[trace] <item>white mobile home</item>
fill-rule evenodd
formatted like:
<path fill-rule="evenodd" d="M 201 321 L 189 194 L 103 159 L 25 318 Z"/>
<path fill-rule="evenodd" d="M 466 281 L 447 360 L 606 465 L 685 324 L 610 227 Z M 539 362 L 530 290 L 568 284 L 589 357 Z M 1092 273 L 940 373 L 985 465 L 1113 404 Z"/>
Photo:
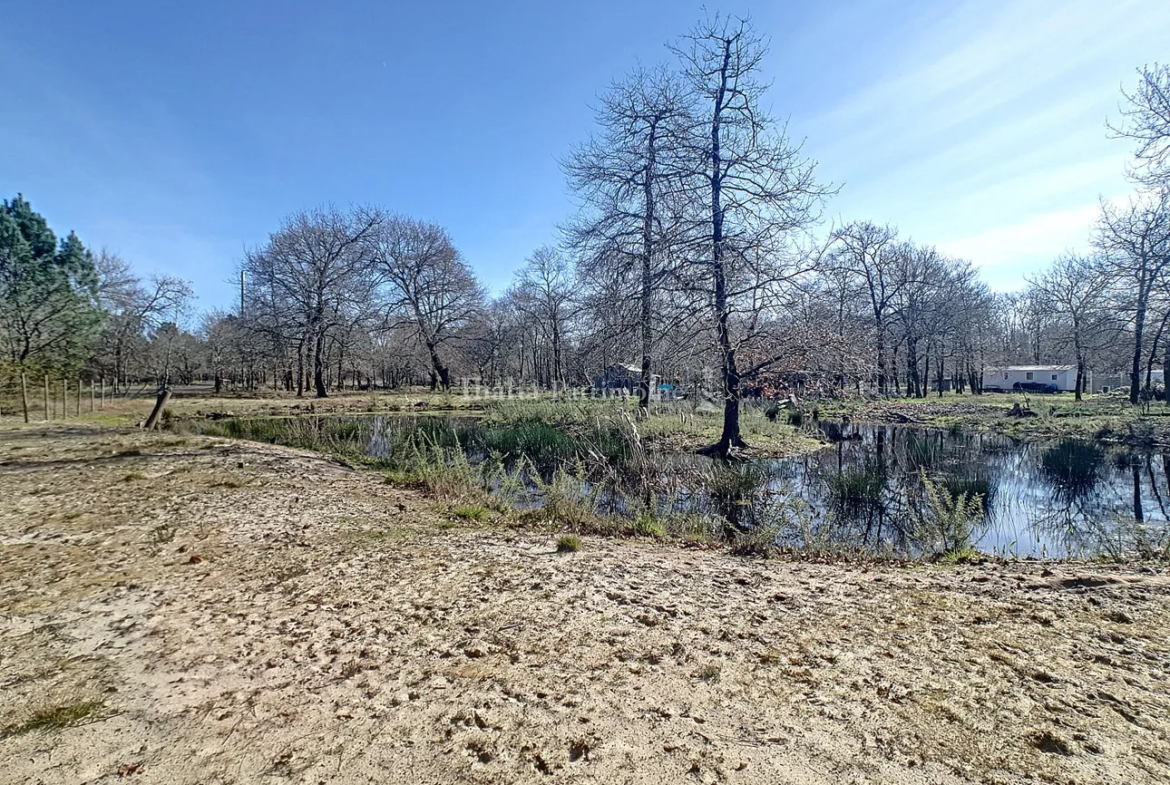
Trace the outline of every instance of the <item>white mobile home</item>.
<path fill-rule="evenodd" d="M 1038 366 L 1012 366 L 988 369 L 983 374 L 982 387 L 984 391 L 992 392 L 997 391 L 1011 392 L 1016 390 L 1039 391 L 1050 385 L 1061 391 L 1075 391 L 1076 383 L 1076 367 L 1071 365 L 1049 366 Z M 1086 379 L 1086 390 L 1091 387 Z"/>
<path fill-rule="evenodd" d="M 1092 384 L 1087 386 L 1093 393 L 1108 393 L 1119 389 L 1128 390 L 1130 386 L 1130 375 L 1128 371 L 1119 371 L 1111 373 L 1092 374 Z M 1151 370 L 1150 379 L 1151 384 L 1156 386 L 1164 384 L 1164 370 Z M 1144 369 L 1139 375 L 1139 384 L 1145 385 L 1146 373 Z"/>

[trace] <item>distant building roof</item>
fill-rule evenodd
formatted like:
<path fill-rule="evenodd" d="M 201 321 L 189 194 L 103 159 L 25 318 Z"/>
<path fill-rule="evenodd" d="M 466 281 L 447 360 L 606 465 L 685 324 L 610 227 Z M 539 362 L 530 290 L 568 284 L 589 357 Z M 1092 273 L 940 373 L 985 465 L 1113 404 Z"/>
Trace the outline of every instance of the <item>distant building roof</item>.
<path fill-rule="evenodd" d="M 993 372 L 1015 371 L 1018 372 L 1050 372 L 1054 371 L 1058 372 L 1074 370 L 1076 366 L 1070 365 L 1015 365 L 989 368 L 986 371 Z"/>

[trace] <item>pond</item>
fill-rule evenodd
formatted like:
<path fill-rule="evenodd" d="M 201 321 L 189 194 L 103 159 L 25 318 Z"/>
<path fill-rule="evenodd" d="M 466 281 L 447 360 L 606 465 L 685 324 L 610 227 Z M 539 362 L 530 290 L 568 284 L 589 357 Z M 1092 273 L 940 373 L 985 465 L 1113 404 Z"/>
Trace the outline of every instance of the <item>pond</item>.
<path fill-rule="evenodd" d="M 507 487 L 508 502 L 522 508 L 541 507 L 551 496 L 579 495 L 604 516 L 717 521 L 724 530 L 764 532 L 782 546 L 800 550 L 859 551 L 918 556 L 974 549 L 991 554 L 1037 558 L 1167 556 L 1170 539 L 1170 454 L 1084 440 L 1024 441 L 987 433 L 925 429 L 911 425 L 811 423 L 831 445 L 800 457 L 754 460 L 725 464 L 695 455 L 646 452 L 619 422 L 594 422 L 588 429 L 561 427 L 530 418 L 505 423 L 450 416 L 367 416 L 225 421 L 214 426 L 221 434 L 367 456 L 386 468 L 409 474 L 422 464 L 459 465 L 469 479 L 496 493 Z"/>
<path fill-rule="evenodd" d="M 872 546 L 891 545 L 896 551 L 905 549 L 906 527 L 922 485 L 923 473 L 953 496 L 979 497 L 984 511 L 970 537 L 971 545 L 986 553 L 1042 557 L 1120 555 L 1138 546 L 1156 547 L 1165 541 L 1170 501 L 1170 457 L 1163 453 L 1083 440 L 1024 442 L 996 434 L 951 432 L 903 426 L 853 424 L 829 429 L 837 442 L 828 449 L 800 457 L 769 462 L 771 488 L 804 504 L 814 520 L 831 519 L 842 532 Z"/>

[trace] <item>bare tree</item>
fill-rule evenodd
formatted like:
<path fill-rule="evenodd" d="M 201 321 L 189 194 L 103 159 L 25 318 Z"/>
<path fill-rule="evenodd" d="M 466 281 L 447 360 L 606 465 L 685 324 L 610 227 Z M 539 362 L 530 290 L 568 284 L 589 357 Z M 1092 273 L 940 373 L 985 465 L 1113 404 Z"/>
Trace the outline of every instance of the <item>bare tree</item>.
<path fill-rule="evenodd" d="M 246 254 L 244 268 L 253 284 L 252 306 L 264 312 L 276 330 L 286 336 L 290 326 L 298 344 L 298 395 L 303 389 L 305 348 L 311 353 L 313 384 L 316 398 L 327 397 L 326 347 L 333 330 L 347 322 L 347 313 L 369 307 L 371 287 L 369 240 L 386 219 L 379 210 L 358 207 L 343 213 L 332 206 L 296 213 L 287 218 L 279 230 L 271 235 L 267 244 Z"/>
<path fill-rule="evenodd" d="M 1064 255 L 1056 260 L 1051 267 L 1038 277 L 1028 283 L 1067 325 L 1067 339 L 1072 345 L 1077 371 L 1074 397 L 1080 402 L 1086 389 L 1088 359 L 1095 346 L 1116 337 L 1110 326 L 1109 294 L 1112 282 L 1109 270 L 1098 260 L 1086 256 Z"/>
<path fill-rule="evenodd" d="M 382 288 L 389 327 L 409 327 L 430 358 L 432 387 L 447 389 L 451 384 L 449 361 L 445 351 L 449 344 L 460 339 L 464 330 L 471 326 L 481 313 L 485 297 L 481 286 L 454 246 L 446 231 L 438 225 L 408 218 L 396 217 L 387 221 L 371 239 L 371 251 Z"/>
<path fill-rule="evenodd" d="M 725 456 L 734 449 L 746 446 L 741 434 L 739 412 L 740 383 L 746 371 L 740 366 L 734 320 L 736 298 L 746 298 L 752 307 L 789 273 L 776 274 L 772 264 L 790 248 L 788 234 L 815 221 L 820 204 L 830 191 L 814 180 L 814 163 L 803 157 L 800 145 L 791 143 L 783 129 L 773 134 L 773 123 L 760 105 L 767 86 L 757 78 L 766 49 L 748 21 L 717 16 L 700 24 L 675 47 L 698 113 L 687 143 L 697 186 L 694 193 L 704 203 L 706 214 L 697 231 L 702 246 L 698 263 L 709 280 L 717 343 L 720 356 L 724 414 L 721 436 L 708 452 Z M 780 359 L 760 355 L 746 372 L 757 373 Z M 734 274 L 739 264 L 747 274 L 738 286 Z M 749 325 L 761 325 L 759 318 L 752 316 Z"/>
<path fill-rule="evenodd" d="M 1109 128 L 1117 138 L 1131 139 L 1137 143 L 1135 151 L 1136 163 L 1131 172 L 1135 179 L 1150 186 L 1156 186 L 1170 182 L 1170 64 L 1155 63 L 1138 69 L 1139 80 L 1137 88 L 1131 92 L 1121 91 L 1129 106 L 1121 108 L 1122 123 L 1116 126 L 1110 124 Z"/>
<path fill-rule="evenodd" d="M 946 269 L 949 260 L 932 246 L 919 246 L 906 242 L 898 245 L 893 251 L 898 261 L 898 284 L 894 300 L 895 316 L 901 328 L 906 367 L 906 397 L 925 397 L 928 390 L 929 368 L 923 368 L 923 342 L 929 342 L 932 333 L 937 327 L 940 310 L 945 307 L 940 293 L 944 290 Z M 924 357 L 929 365 L 929 351 Z"/>
<path fill-rule="evenodd" d="M 99 283 L 98 300 L 107 315 L 96 349 L 98 365 L 111 371 L 115 393 L 121 390 L 128 384 L 128 355 L 137 349 L 139 353 L 137 371 L 141 374 L 150 362 L 146 334 L 156 331 L 166 322 L 177 322 L 193 294 L 189 282 L 169 276 L 152 276 L 144 280 L 134 274 L 129 264 L 118 256 L 103 249 L 96 260 Z"/>
<path fill-rule="evenodd" d="M 549 246 L 542 246 L 533 253 L 516 275 L 516 282 L 513 288 L 513 303 L 521 310 L 537 322 L 550 339 L 552 354 L 552 367 L 551 380 L 565 386 L 564 344 L 566 325 L 573 315 L 575 283 L 571 264 L 560 252 Z"/>
<path fill-rule="evenodd" d="M 641 354 L 640 411 L 646 413 L 651 395 L 653 341 L 654 297 L 660 279 L 667 274 L 668 244 L 677 238 L 678 217 L 672 209 L 681 181 L 682 163 L 678 157 L 689 118 L 689 97 L 677 77 L 662 67 L 648 71 L 639 69 L 623 81 L 615 83 L 604 96 L 596 118 L 602 133 L 573 153 L 563 165 L 574 192 L 584 200 L 584 208 L 570 228 L 571 241 L 581 250 L 587 263 L 630 265 L 639 282 L 639 334 Z"/>
<path fill-rule="evenodd" d="M 1115 206 L 1103 200 L 1094 242 L 1102 252 L 1104 261 L 1130 287 L 1133 343 L 1130 373 L 1130 403 L 1138 404 L 1141 386 L 1141 370 L 1144 340 L 1151 294 L 1162 284 L 1170 266 L 1170 185 L 1132 197 L 1125 206 Z"/>
<path fill-rule="evenodd" d="M 873 319 L 878 392 L 884 396 L 887 392 L 887 370 L 886 343 L 889 317 L 902 280 L 897 274 L 897 257 L 891 250 L 897 239 L 897 230 L 889 226 L 879 226 L 867 221 L 849 223 L 831 233 L 833 248 L 826 258 L 828 265 L 845 271 L 860 281 L 868 301 Z"/>

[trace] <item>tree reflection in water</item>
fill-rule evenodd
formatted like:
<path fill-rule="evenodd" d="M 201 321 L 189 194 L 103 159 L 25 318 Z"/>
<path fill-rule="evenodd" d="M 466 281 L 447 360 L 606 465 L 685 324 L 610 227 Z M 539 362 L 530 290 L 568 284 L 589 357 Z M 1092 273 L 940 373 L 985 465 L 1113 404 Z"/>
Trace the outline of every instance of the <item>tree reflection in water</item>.
<path fill-rule="evenodd" d="M 1166 532 L 1169 458 L 1163 454 L 1073 439 L 1028 443 L 993 434 L 959 433 L 902 426 L 848 424 L 834 445 L 814 455 L 769 462 L 777 467 L 773 488 L 805 503 L 821 537 L 874 550 L 914 551 L 910 522 L 921 514 L 923 473 L 952 496 L 981 497 L 985 516 L 972 539 L 983 551 L 1042 556 L 1111 555 L 1148 549 L 1141 542 L 1158 544 L 1170 540 Z"/>

